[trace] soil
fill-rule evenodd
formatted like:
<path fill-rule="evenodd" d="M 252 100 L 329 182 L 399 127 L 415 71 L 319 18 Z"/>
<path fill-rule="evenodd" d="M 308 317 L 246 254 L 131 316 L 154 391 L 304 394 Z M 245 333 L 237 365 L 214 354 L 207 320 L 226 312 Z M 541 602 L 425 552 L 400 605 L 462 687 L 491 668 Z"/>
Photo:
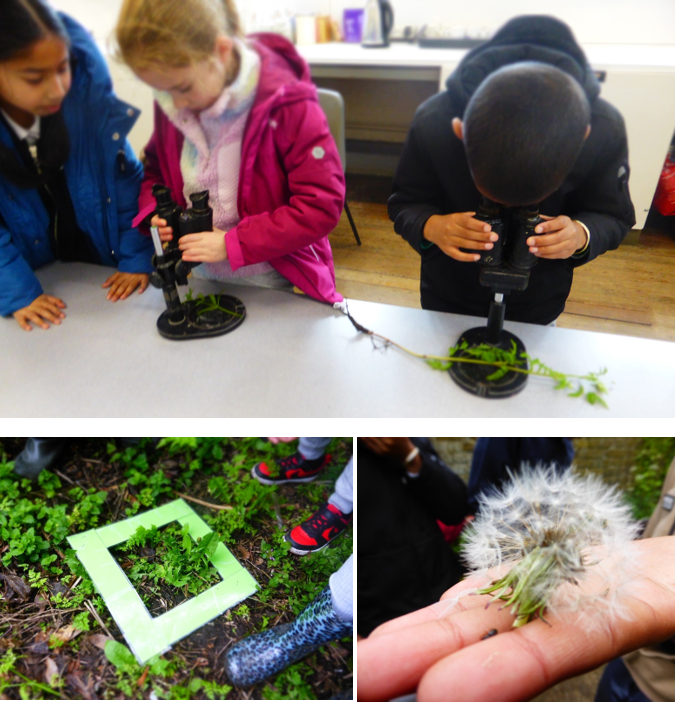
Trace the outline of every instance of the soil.
<path fill-rule="evenodd" d="M 5 587 L 5 596 L 0 598 L 0 659 L 9 647 L 20 657 L 14 668 L 28 679 L 45 684 L 51 670 L 56 670 L 63 680 L 61 699 L 128 699 L 117 687 L 117 672 L 107 659 L 102 649 L 108 634 L 121 643 L 127 643 L 111 617 L 103 616 L 109 632 L 93 621 L 89 630 L 57 648 L 50 646 L 49 635 L 68 626 L 76 612 L 66 609 L 56 609 L 34 589 L 21 597 L 19 579 L 28 587 L 26 573 L 20 569 L 5 568 L 0 562 L 0 595 Z M 172 684 L 186 686 L 191 678 L 196 677 L 223 685 L 230 685 L 222 665 L 223 654 L 235 641 L 263 628 L 263 616 L 268 619 L 267 627 L 291 621 L 295 618 L 282 588 L 276 588 L 274 596 L 264 603 L 253 597 L 246 601 L 250 611 L 246 618 L 236 615 L 234 608 L 175 644 L 164 658 L 178 663 L 176 676 L 156 679 L 168 698 Z M 126 518 L 124 509 L 136 500 L 133 485 L 118 493 L 117 486 L 125 481 L 122 465 L 109 462 L 106 446 L 111 439 L 70 439 L 52 471 L 58 475 L 65 490 L 77 486 L 109 491 L 100 520 L 101 525 Z M 324 646 L 303 660 L 303 683 L 309 686 L 316 699 L 352 699 L 352 640 L 348 639 Z M 261 559 L 261 541 L 279 530 L 278 518 L 260 523 L 259 534 L 237 538 L 236 547 L 228 546 L 263 588 L 273 575 L 274 562 Z M 181 483 L 181 466 L 164 452 L 147 448 L 151 470 L 163 470 L 171 480 L 174 490 L 210 503 L 219 502 L 208 491 L 209 476 L 195 476 L 190 487 Z M 226 699 L 295 699 L 290 687 L 277 697 L 269 697 L 274 678 L 251 688 L 232 688 Z M 298 515 L 314 511 L 317 507 L 290 485 L 278 487 L 278 502 Z M 153 606 L 163 599 L 169 609 L 186 599 L 185 592 L 163 585 L 152 600 Z M 4 450 L 10 461 L 24 448 L 26 438 L 4 439 L 0 440 L 0 456 Z M 62 581 L 52 580 L 47 584 L 52 595 L 62 591 L 66 597 L 75 580 L 66 566 Z M 149 699 L 154 686 L 136 686 L 133 698 Z M 19 699 L 19 687 L 7 687 L 0 699 Z M 201 516 L 212 512 L 197 503 L 188 503 Z M 285 530 L 294 526 L 286 511 Z M 324 490 L 326 499 L 333 488 L 328 481 Z M 166 610 L 163 606 L 153 611 L 154 617 Z M 351 529 L 338 539 L 352 538 Z M 7 546 L 0 542 L 0 557 Z M 53 694 L 45 693 L 45 699 L 53 699 Z M 196 692 L 193 699 L 204 699 Z M 298 577 L 307 577 L 299 571 Z"/>

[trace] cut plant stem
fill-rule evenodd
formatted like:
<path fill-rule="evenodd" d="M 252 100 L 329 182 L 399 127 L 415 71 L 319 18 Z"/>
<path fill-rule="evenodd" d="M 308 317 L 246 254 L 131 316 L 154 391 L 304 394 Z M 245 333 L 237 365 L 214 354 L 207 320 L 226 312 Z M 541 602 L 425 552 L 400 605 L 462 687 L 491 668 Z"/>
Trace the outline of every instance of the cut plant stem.
<path fill-rule="evenodd" d="M 599 404 L 608 409 L 607 403 L 601 396 L 607 393 L 607 389 L 600 380 L 600 376 L 606 373 L 606 369 L 584 375 L 568 374 L 556 371 L 546 366 L 537 359 L 532 358 L 523 351 L 517 359 L 513 352 L 485 344 L 480 347 L 451 347 L 449 356 L 440 356 L 417 353 L 386 337 L 370 330 L 357 322 L 346 308 L 343 312 L 358 331 L 384 343 L 385 347 L 392 346 L 416 358 L 424 360 L 433 368 L 439 370 L 448 370 L 453 363 L 465 363 L 496 367 L 497 371 L 494 375 L 502 376 L 509 371 L 526 375 L 549 378 L 558 383 L 554 389 L 575 390 L 567 395 L 571 397 L 584 397 L 589 404 Z M 453 354 L 459 350 L 466 350 L 473 353 L 493 356 L 489 359 L 460 357 Z M 519 360 L 529 362 L 532 367 L 526 368 L 513 364 Z M 495 360 L 500 353 L 509 357 L 509 361 Z M 584 380 L 592 384 L 592 390 L 586 391 L 583 384 Z M 577 389 L 570 382 L 570 378 L 579 381 Z"/>

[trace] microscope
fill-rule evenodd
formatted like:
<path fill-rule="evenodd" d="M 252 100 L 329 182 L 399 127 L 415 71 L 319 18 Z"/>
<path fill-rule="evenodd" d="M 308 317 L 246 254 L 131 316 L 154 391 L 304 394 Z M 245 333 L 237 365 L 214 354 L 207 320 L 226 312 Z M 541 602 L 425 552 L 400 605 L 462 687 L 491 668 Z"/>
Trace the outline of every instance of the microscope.
<path fill-rule="evenodd" d="M 213 212 L 208 203 L 209 191 L 203 191 L 189 195 L 193 206 L 185 211 L 173 201 L 170 190 L 162 184 L 154 184 L 152 191 L 156 201 L 156 212 L 173 230 L 173 239 L 163 249 L 156 226 L 151 228 L 155 254 L 152 261 L 155 270 L 149 278 L 154 287 L 162 289 L 167 309 L 158 319 L 157 324 L 160 334 L 166 338 L 178 340 L 218 336 L 232 331 L 243 323 L 246 313 L 243 302 L 234 296 L 222 294 L 210 296 L 206 299 L 181 301 L 177 285 L 187 285 L 191 269 L 200 264 L 183 261 L 179 245 L 180 238 L 186 234 L 213 231 Z"/>
<path fill-rule="evenodd" d="M 538 258 L 530 252 L 526 240 L 535 233 L 535 227 L 544 220 L 539 216 L 538 205 L 512 208 L 506 208 L 484 197 L 475 218 L 488 223 L 499 238 L 491 250 L 480 251 L 479 270 L 480 284 L 490 288 L 494 296 L 491 302 L 486 326 L 469 329 L 460 336 L 454 356 L 472 358 L 468 350 L 483 345 L 509 350 L 515 346 L 517 359 L 526 347 L 517 336 L 503 329 L 506 307 L 504 296 L 514 290 L 521 291 L 526 289 L 529 281 L 530 270 L 537 264 Z M 494 398 L 509 397 L 522 390 L 527 380 L 527 374 L 510 371 L 500 377 L 489 379 L 498 370 L 495 366 L 464 363 L 455 363 L 450 367 L 449 372 L 454 381 L 467 391 L 482 397 Z M 528 361 L 521 359 L 515 364 L 526 370 Z"/>

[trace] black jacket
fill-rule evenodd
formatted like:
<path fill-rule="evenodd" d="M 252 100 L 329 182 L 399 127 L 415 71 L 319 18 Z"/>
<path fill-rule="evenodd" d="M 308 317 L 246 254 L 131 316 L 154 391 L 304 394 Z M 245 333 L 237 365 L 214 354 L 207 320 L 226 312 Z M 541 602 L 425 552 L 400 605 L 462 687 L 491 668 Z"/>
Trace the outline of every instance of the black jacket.
<path fill-rule="evenodd" d="M 458 557 L 444 538 L 436 520 L 449 524 L 460 524 L 467 513 L 466 486 L 440 459 L 427 438 L 411 438 L 414 445 L 419 447 L 423 462 L 418 478 L 408 478 L 404 468 L 388 459 L 376 455 L 359 442 L 358 447 L 359 482 L 359 535 L 357 549 L 358 571 L 357 575 L 358 633 L 365 636 L 382 623 L 438 601 L 443 593 L 461 579 L 462 571 Z"/>
<path fill-rule="evenodd" d="M 389 215 L 396 231 L 422 255 L 421 280 L 421 301 L 424 308 L 486 317 L 492 295 L 489 288 L 479 285 L 477 264 L 455 261 L 436 246 L 422 247 L 424 225 L 431 215 L 477 210 L 481 197 L 472 180 L 462 142 L 453 134 L 451 122 L 454 117 L 462 118 L 470 97 L 485 77 L 502 66 L 522 61 L 536 61 L 551 64 L 573 76 L 583 86 L 591 106 L 591 131 L 571 172 L 558 190 L 540 204 L 540 213 L 552 216 L 565 214 L 586 224 L 590 232 L 590 245 L 584 256 L 561 260 L 541 259 L 531 272 L 528 289 L 510 293 L 507 299 L 506 319 L 542 324 L 550 323 L 562 313 L 572 283 L 573 269 L 618 246 L 636 221 L 628 189 L 628 154 L 624 122 L 619 112 L 599 96 L 601 86 L 567 25 L 553 18 L 544 16 L 526 16 L 512 19 L 488 42 L 471 50 L 446 82 L 447 90 L 429 99 L 418 108 L 398 166 L 389 203 Z"/>

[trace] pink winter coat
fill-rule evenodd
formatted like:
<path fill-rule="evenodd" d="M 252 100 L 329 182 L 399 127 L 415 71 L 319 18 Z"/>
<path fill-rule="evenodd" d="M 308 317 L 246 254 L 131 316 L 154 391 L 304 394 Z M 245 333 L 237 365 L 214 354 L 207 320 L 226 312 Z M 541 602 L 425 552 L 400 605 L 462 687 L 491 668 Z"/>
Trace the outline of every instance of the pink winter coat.
<path fill-rule="evenodd" d="M 344 174 L 339 155 L 310 77 L 309 68 L 290 42 L 277 34 L 258 34 L 250 37 L 252 46 L 261 57 L 260 77 L 255 99 L 249 115 L 243 139 L 237 203 L 240 223 L 225 234 L 227 253 L 233 271 L 243 266 L 268 261 L 279 273 L 304 292 L 321 301 L 332 303 L 342 301 L 342 296 L 336 291 L 333 261 L 328 235 L 338 223 L 344 205 L 345 191 Z M 176 202 L 185 208 L 180 161 L 184 137 L 155 102 L 154 111 L 154 132 L 145 150 L 146 163 L 135 227 L 155 210 L 155 202 L 151 192 L 153 184 L 160 182 L 169 187 Z"/>

